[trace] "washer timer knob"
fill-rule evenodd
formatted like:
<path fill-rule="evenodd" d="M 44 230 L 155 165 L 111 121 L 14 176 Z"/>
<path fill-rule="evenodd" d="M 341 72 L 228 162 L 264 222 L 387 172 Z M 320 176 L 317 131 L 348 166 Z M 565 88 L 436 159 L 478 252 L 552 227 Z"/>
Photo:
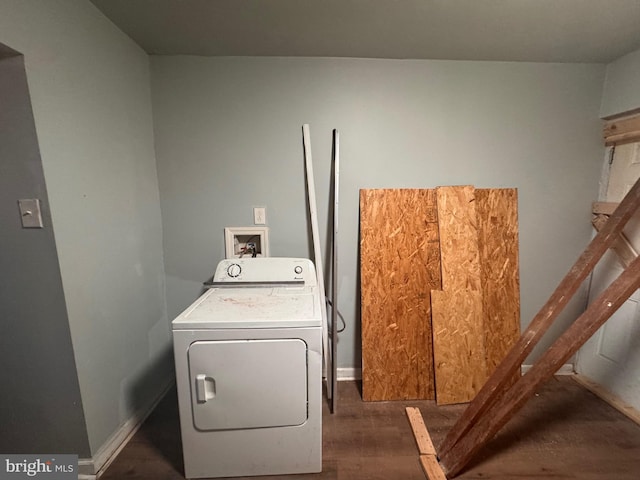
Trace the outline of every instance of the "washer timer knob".
<path fill-rule="evenodd" d="M 301 274 L 303 270 L 302 266 L 298 266 L 300 265 L 296 266 L 295 265 L 294 272 L 297 274 Z"/>
<path fill-rule="evenodd" d="M 227 272 L 228 276 L 234 278 L 239 276 L 242 270 L 240 265 L 236 263 L 232 263 L 234 264 L 229 265 L 227 269 Z"/>

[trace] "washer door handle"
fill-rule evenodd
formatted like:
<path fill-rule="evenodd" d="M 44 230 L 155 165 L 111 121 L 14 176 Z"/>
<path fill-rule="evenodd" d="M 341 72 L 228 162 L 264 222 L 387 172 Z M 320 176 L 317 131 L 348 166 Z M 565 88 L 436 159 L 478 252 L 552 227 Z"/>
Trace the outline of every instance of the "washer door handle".
<path fill-rule="evenodd" d="M 214 398 L 215 396 L 215 380 L 211 377 L 204 374 L 197 374 L 196 377 L 196 396 L 198 403 L 204 403 Z"/>

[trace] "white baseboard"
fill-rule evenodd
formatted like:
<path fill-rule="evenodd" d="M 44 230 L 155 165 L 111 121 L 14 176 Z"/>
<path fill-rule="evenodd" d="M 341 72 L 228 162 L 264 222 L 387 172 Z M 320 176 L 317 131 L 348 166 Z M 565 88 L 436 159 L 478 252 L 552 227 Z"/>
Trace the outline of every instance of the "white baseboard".
<path fill-rule="evenodd" d="M 361 372 L 361 368 L 346 367 L 342 368 L 337 368 L 337 381 L 348 381 L 361 380 L 362 377 Z"/>
<path fill-rule="evenodd" d="M 97 480 L 138 430 L 142 424 L 160 401 L 172 387 L 175 382 L 175 378 L 171 378 L 161 390 L 159 395 L 151 400 L 145 405 L 139 409 L 115 432 L 110 437 L 91 458 L 82 458 L 78 460 L 78 480 Z"/>
<path fill-rule="evenodd" d="M 342 368 L 337 368 L 337 377 L 338 381 L 345 381 L 362 380 L 362 375 L 361 368 L 347 367 Z M 556 373 L 556 375 L 574 375 L 574 364 L 564 364 Z M 522 376 L 526 373 L 531 369 L 532 365 L 522 365 L 521 370 Z"/>
<path fill-rule="evenodd" d="M 640 410 L 637 410 L 634 406 L 630 405 L 620 398 L 620 397 L 608 390 L 606 388 L 583 375 L 577 373 L 572 377 L 575 381 L 593 393 L 601 399 L 619 411 L 640 426 Z"/>
<path fill-rule="evenodd" d="M 574 366 L 574 364 L 563 364 L 558 370 L 555 374 L 556 375 L 574 375 L 575 371 Z M 524 363 L 521 367 L 521 374 L 523 375 L 527 373 L 532 367 L 532 365 L 524 365 Z"/>

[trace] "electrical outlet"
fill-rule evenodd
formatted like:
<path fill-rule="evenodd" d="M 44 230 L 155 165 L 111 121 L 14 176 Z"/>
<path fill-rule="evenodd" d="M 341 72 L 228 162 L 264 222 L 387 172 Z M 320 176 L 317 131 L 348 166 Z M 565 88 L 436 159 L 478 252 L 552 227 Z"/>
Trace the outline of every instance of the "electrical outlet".
<path fill-rule="evenodd" d="M 254 218 L 254 224 L 257 225 L 265 225 L 266 223 L 266 207 L 255 207 L 253 208 Z"/>

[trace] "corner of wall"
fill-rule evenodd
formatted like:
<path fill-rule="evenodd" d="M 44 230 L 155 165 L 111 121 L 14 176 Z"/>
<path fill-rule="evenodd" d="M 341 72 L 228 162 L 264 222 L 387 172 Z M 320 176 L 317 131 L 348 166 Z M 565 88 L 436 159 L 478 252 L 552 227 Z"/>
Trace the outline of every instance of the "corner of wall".
<path fill-rule="evenodd" d="M 640 48 L 608 64 L 606 70 L 601 103 L 600 116 L 605 119 L 640 110 Z"/>

